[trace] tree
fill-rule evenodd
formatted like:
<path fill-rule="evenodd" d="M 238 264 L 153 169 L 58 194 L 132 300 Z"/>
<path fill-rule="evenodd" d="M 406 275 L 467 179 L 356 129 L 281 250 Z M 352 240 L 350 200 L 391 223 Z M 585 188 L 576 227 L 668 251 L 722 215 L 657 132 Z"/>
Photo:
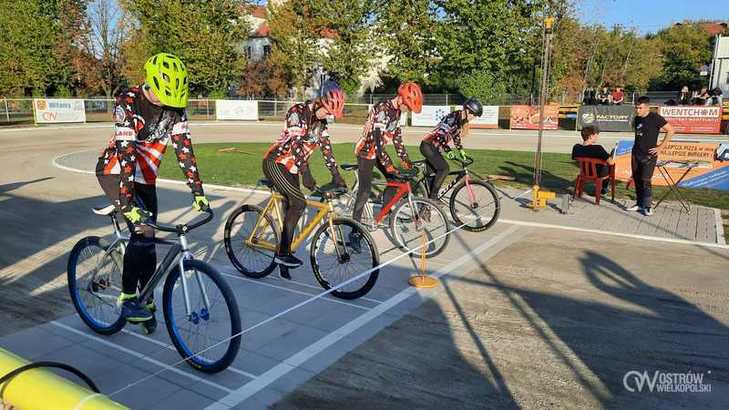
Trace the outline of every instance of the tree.
<path fill-rule="evenodd" d="M 34 95 L 70 95 L 80 80 L 82 73 L 74 63 L 79 55 L 75 44 L 79 36 L 83 31 L 83 15 L 86 5 L 85 0 L 30 0 L 22 2 L 5 2 L 0 9 L 0 28 L 5 36 L 0 44 L 0 66 L 4 67 L 0 73 L 0 94 L 20 94 L 30 91 Z"/>
<path fill-rule="evenodd" d="M 314 21 L 314 33 L 318 34 L 319 38 L 318 42 L 324 46 L 321 55 L 322 67 L 333 79 L 337 81 L 347 94 L 352 95 L 359 89 L 361 80 L 372 64 L 376 63 L 378 53 L 373 45 L 375 37 L 372 26 L 374 5 L 374 0 L 313 0 L 312 14 L 318 17 Z"/>
<path fill-rule="evenodd" d="M 384 54 L 389 57 L 387 65 L 387 71 L 389 75 L 402 81 L 407 80 L 413 80 L 422 83 L 426 82 L 435 62 L 435 44 L 432 34 L 435 27 L 434 7 L 431 0 L 378 0 L 378 12 L 377 33 L 383 37 Z"/>
<path fill-rule="evenodd" d="M 701 67 L 710 63 L 712 56 L 712 36 L 697 22 L 685 22 L 685 23 L 672 26 L 666 29 L 659 31 L 653 40 L 663 57 L 663 69 L 659 77 L 652 82 L 651 87 L 655 89 L 662 89 L 679 90 L 684 84 L 695 88 L 705 83 L 705 79 L 700 77 L 699 72 Z"/>
<path fill-rule="evenodd" d="M 137 21 L 138 33 L 132 36 L 135 43 L 124 45 L 123 49 L 130 53 L 125 71 L 132 73 L 139 72 L 142 54 L 147 57 L 159 52 L 168 52 L 178 55 L 186 65 L 189 73 L 191 94 L 202 93 L 223 93 L 240 78 L 245 68 L 245 58 L 240 45 L 248 38 L 249 26 L 242 16 L 243 2 L 235 0 L 219 0 L 193 1 L 171 0 L 162 2 L 155 0 L 121 0 L 121 5 Z"/>
<path fill-rule="evenodd" d="M 122 69 L 124 62 L 123 46 L 133 28 L 118 7 L 115 0 L 95 0 L 89 5 L 86 20 L 86 32 L 81 41 L 81 48 L 86 54 L 96 60 L 96 64 L 89 64 L 86 71 L 89 85 L 101 91 L 108 97 L 114 95 L 123 82 Z"/>
<path fill-rule="evenodd" d="M 295 89 L 299 98 L 303 97 L 304 86 L 310 77 L 314 67 L 320 59 L 320 48 L 317 40 L 319 35 L 310 7 L 307 0 L 287 0 L 276 3 L 272 2 L 268 3 L 268 23 L 270 30 L 270 37 L 272 45 L 272 53 L 270 57 L 275 65 L 281 68 L 287 81 L 288 86 Z"/>
<path fill-rule="evenodd" d="M 287 93 L 287 85 L 281 68 L 275 65 L 271 59 L 267 59 L 263 61 L 249 63 L 241 80 L 237 91 L 239 95 L 250 97 L 263 97 L 268 96 L 285 97 Z"/>

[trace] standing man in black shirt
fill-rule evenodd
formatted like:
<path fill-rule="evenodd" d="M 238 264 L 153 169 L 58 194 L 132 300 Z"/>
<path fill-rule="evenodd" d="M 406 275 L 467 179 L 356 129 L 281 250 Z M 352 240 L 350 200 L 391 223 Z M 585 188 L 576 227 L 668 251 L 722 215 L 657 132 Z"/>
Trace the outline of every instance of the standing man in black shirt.
<path fill-rule="evenodd" d="M 669 142 L 675 133 L 674 128 L 660 115 L 651 111 L 649 106 L 650 100 L 647 96 L 641 96 L 636 102 L 636 116 L 634 121 L 635 139 L 632 151 L 632 177 L 635 184 L 637 204 L 627 209 L 631 211 L 640 211 L 646 216 L 652 215 L 651 204 L 651 181 L 659 154 L 663 146 Z M 661 132 L 666 132 L 665 138 L 658 145 L 658 137 Z"/>
<path fill-rule="evenodd" d="M 574 144 L 572 151 L 572 158 L 573 160 L 578 157 L 595 158 L 607 161 L 608 166 L 596 165 L 597 176 L 602 177 L 609 175 L 610 170 L 609 166 L 614 164 L 614 161 L 610 153 L 607 152 L 602 145 L 597 144 L 597 140 L 599 135 L 599 129 L 594 126 L 586 126 L 581 129 L 582 144 Z M 609 183 L 602 186 L 601 194 L 605 195 L 609 187 Z"/>

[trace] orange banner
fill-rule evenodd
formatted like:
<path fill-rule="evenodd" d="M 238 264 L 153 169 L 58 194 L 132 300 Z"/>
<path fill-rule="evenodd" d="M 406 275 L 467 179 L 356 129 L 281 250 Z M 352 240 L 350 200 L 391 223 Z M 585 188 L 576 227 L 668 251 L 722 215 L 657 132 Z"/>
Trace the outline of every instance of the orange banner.
<path fill-rule="evenodd" d="M 534 130 L 539 129 L 539 106 L 519 105 L 511 106 L 510 129 L 530 129 Z M 559 105 L 546 105 L 544 111 L 544 129 L 550 129 L 554 130 L 558 129 L 559 109 Z"/>

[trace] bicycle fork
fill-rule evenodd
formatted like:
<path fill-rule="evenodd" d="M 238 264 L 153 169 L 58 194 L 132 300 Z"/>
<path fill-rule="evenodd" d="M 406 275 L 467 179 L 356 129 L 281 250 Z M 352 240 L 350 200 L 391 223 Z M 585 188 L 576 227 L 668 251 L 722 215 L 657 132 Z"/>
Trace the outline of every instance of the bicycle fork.
<path fill-rule="evenodd" d="M 181 256 L 178 261 L 178 265 L 181 273 L 181 278 L 187 318 L 191 321 L 196 324 L 202 319 L 207 321 L 209 319 L 210 301 L 200 273 L 197 271 L 193 272 L 198 285 L 203 296 L 203 302 L 204 306 L 199 313 L 193 310 L 191 304 L 187 279 L 185 275 L 185 267 L 184 265 L 186 260 L 192 260 L 193 256 L 189 249 L 187 240 L 184 234 L 179 236 L 181 247 Z"/>

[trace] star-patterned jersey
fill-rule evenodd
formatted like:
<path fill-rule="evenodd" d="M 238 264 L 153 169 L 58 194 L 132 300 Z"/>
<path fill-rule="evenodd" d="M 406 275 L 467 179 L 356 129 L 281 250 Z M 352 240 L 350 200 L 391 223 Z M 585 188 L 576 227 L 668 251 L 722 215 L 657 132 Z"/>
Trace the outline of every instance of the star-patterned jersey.
<path fill-rule="evenodd" d="M 397 153 L 401 160 L 410 162 L 402 140 L 400 121 L 401 111 L 393 105 L 391 100 L 383 100 L 374 105 L 368 116 L 362 135 L 356 144 L 354 152 L 358 157 L 371 160 L 377 158 L 384 167 L 392 167 L 392 160 L 383 147 L 389 142 L 392 142 L 395 147 Z M 376 137 L 379 133 L 379 139 Z"/>
<path fill-rule="evenodd" d="M 317 147 L 321 148 L 325 165 L 333 175 L 338 173 L 336 161 L 334 157 L 329 135 L 327 129 L 327 122 L 316 118 L 313 111 L 313 103 L 310 101 L 292 106 L 287 113 L 284 128 L 276 142 L 266 151 L 265 158 L 271 159 L 275 162 L 283 165 L 291 174 L 299 174 L 307 168 L 310 156 Z"/>
<path fill-rule="evenodd" d="M 120 205 L 123 210 L 127 210 L 133 205 L 134 191 L 134 182 L 142 184 L 155 185 L 158 169 L 170 139 L 174 148 L 178 162 L 194 195 L 203 195 L 203 190 L 191 141 L 186 115 L 183 109 L 164 108 L 150 103 L 144 96 L 141 88 L 135 87 L 122 91 L 117 95 L 113 114 L 115 123 L 113 136 L 99 158 L 96 169 L 96 175 L 120 175 Z"/>
<path fill-rule="evenodd" d="M 429 134 L 424 137 L 423 140 L 429 142 L 442 151 L 451 151 L 450 142 L 452 140 L 456 148 L 460 150 L 463 149 L 461 140 L 462 126 L 462 110 L 457 110 L 446 115 Z"/>

